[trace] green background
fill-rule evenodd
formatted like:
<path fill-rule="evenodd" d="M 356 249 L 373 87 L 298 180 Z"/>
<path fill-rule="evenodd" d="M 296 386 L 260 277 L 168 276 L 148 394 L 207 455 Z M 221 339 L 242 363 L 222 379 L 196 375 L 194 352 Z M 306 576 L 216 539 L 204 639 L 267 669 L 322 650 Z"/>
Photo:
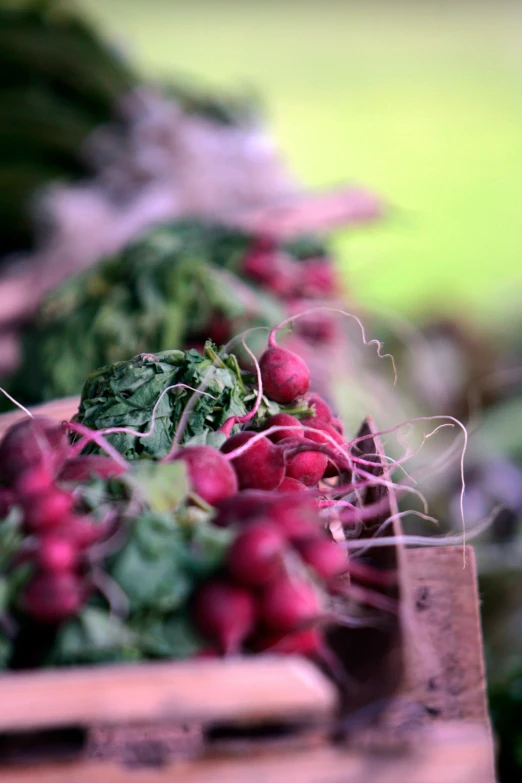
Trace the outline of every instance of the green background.
<path fill-rule="evenodd" d="M 349 180 L 368 185 L 384 196 L 392 207 L 387 222 L 381 226 L 346 233 L 339 241 L 343 266 L 354 295 L 371 306 L 392 306 L 410 314 L 435 308 L 464 315 L 504 319 L 522 303 L 522 4 L 514 2 L 387 1 L 207 0 L 86 0 L 82 4 L 151 76 L 186 72 L 223 86 L 254 86 L 263 96 L 274 131 L 294 170 L 308 185 L 319 186 Z"/>

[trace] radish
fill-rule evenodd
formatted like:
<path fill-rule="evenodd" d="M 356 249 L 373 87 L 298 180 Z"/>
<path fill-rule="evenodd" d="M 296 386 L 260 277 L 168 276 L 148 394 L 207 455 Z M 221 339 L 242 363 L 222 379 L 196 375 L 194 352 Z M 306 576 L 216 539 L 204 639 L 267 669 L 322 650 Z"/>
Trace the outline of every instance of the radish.
<path fill-rule="evenodd" d="M 186 463 L 192 490 L 211 506 L 237 493 L 238 489 L 238 481 L 233 468 L 220 451 L 209 446 L 202 445 L 200 446 L 191 446 L 184 448 L 174 456 L 174 460 L 181 460 Z"/>
<path fill-rule="evenodd" d="M 333 414 L 330 407 L 323 399 L 320 395 L 314 392 L 312 392 L 306 395 L 306 399 L 314 411 L 314 417 L 329 423 L 333 418 Z M 308 423 L 308 419 L 306 423 Z"/>
<path fill-rule="evenodd" d="M 333 449 L 332 439 L 341 446 L 345 446 L 344 439 L 340 433 L 329 424 L 314 417 L 315 418 L 307 420 L 307 425 L 317 431 L 305 431 L 305 438 L 317 443 L 326 445 Z M 323 478 L 331 478 L 339 475 L 340 471 L 334 460 L 329 459 L 323 474 Z"/>
<path fill-rule="evenodd" d="M 273 343 L 274 345 L 265 350 L 260 359 L 260 367 L 264 393 L 270 399 L 282 404 L 291 403 L 298 397 L 305 394 L 308 390 L 310 385 L 310 372 L 304 360 L 296 354 Z"/>
<path fill-rule="evenodd" d="M 26 587 L 22 597 L 22 607 L 31 618 L 42 623 L 57 624 L 75 615 L 82 606 L 84 598 L 84 592 L 79 578 L 75 575 L 67 572 L 60 573 L 39 573 L 34 576 Z"/>
<path fill-rule="evenodd" d="M 42 570 L 54 573 L 73 571 L 77 564 L 78 558 L 77 550 L 72 540 L 53 533 L 42 537 L 38 543 L 37 552 L 37 562 Z"/>
<path fill-rule="evenodd" d="M 15 482 L 20 474 L 36 466 L 45 465 L 53 473 L 65 460 L 69 451 L 69 446 L 65 430 L 53 420 L 43 417 L 35 417 L 30 419 L 25 419 L 15 424 L 8 430 L 0 444 L 0 474 L 6 482 L 11 483 Z"/>
<path fill-rule="evenodd" d="M 249 647 L 255 652 L 265 652 L 283 654 L 295 654 L 308 656 L 319 653 L 323 649 L 324 643 L 322 637 L 318 629 L 314 628 L 307 628 L 287 634 L 279 632 L 264 632 L 259 634 L 249 643 Z"/>
<path fill-rule="evenodd" d="M 316 535 L 321 528 L 321 523 L 315 503 L 307 492 L 303 493 L 290 492 L 284 494 L 278 492 L 275 496 L 276 500 L 270 512 L 270 519 L 284 534 L 287 540 L 293 541 Z"/>
<path fill-rule="evenodd" d="M 307 429 L 304 433 L 305 438 L 319 443 L 323 443 L 332 446 L 331 441 L 332 439 L 341 446 L 346 445 L 342 436 L 332 425 L 316 417 L 311 417 L 305 421 L 305 426 L 317 431 L 318 432 L 313 432 Z M 326 433 L 330 438 L 326 438 L 321 436 L 321 432 Z"/>
<path fill-rule="evenodd" d="M 219 580 L 212 580 L 202 585 L 197 591 L 194 598 L 194 619 L 200 632 L 216 643 L 224 654 L 238 653 L 242 643 L 251 632 L 254 626 L 256 613 L 254 600 L 251 594 L 243 588 L 235 586 Z"/>
<path fill-rule="evenodd" d="M 306 582 L 290 579 L 287 575 L 283 575 L 265 588 L 260 600 L 260 614 L 263 621 L 269 629 L 279 630 L 285 632 L 295 631 L 308 624 L 308 625 L 319 618 L 321 611 L 321 603 L 318 594 L 311 585 Z"/>
<path fill-rule="evenodd" d="M 286 469 L 286 476 L 298 480 L 308 487 L 316 485 L 324 475 L 328 462 L 327 456 L 319 452 L 306 451 L 297 454 L 289 459 Z"/>
<path fill-rule="evenodd" d="M 284 537 L 275 526 L 265 522 L 259 522 L 251 525 L 242 531 L 230 547 L 227 557 L 227 566 L 229 574 L 236 580 L 246 586 L 260 586 L 275 578 L 278 574 L 282 566 L 285 544 Z"/>
<path fill-rule="evenodd" d="M 109 457 L 102 455 L 83 455 L 66 460 L 58 476 L 58 481 L 71 482 L 82 482 L 87 481 L 93 477 L 105 479 L 118 476 L 125 472 L 125 468 L 121 465 Z"/>
<path fill-rule="evenodd" d="M 267 436 L 274 444 L 284 439 L 290 439 L 292 438 L 300 440 L 304 438 L 304 431 L 301 423 L 296 417 L 289 414 L 281 413 L 271 416 L 265 423 L 264 430 L 274 426 L 288 427 L 292 429 L 282 429 Z"/>
<path fill-rule="evenodd" d="M 312 538 L 297 542 L 297 548 L 302 558 L 315 572 L 319 576 L 327 582 L 340 575 L 348 570 L 348 562 L 346 551 L 334 541 L 326 538 Z"/>
<path fill-rule="evenodd" d="M 239 526 L 244 526 L 251 522 L 261 520 L 268 520 L 272 509 L 276 502 L 276 495 L 259 490 L 246 490 L 240 492 L 236 495 L 217 504 L 217 514 L 212 520 L 214 524 L 220 527 Z"/>
<path fill-rule="evenodd" d="M 248 490 L 239 493 L 235 496 L 226 500 L 219 504 L 217 516 L 213 520 L 214 524 L 223 527 L 234 526 L 243 527 L 250 523 L 263 521 L 275 525 L 287 540 L 296 540 L 302 538 L 308 538 L 316 535 L 321 526 L 314 500 L 306 493 L 276 493 Z"/>
<path fill-rule="evenodd" d="M 305 491 L 307 488 L 302 482 L 290 477 L 286 476 L 285 477 L 282 482 L 277 491 L 282 493 L 287 492 L 298 492 Z"/>
<path fill-rule="evenodd" d="M 52 529 L 53 533 L 71 541 L 72 545 L 79 550 L 87 549 L 96 542 L 109 533 L 109 525 L 103 522 L 97 523 L 93 522 L 89 516 L 83 516 L 69 515 L 61 520 L 60 524 Z"/>
<path fill-rule="evenodd" d="M 43 530 L 60 524 L 72 509 L 73 503 L 73 499 L 71 495 L 52 486 L 50 489 L 37 494 L 31 495 L 23 499 L 24 517 L 24 526 L 30 532 L 37 533 Z"/>
<path fill-rule="evenodd" d="M 334 266 L 327 258 L 311 258 L 302 263 L 301 278 L 301 294 L 306 297 L 310 298 L 327 297 L 335 294 L 338 288 Z"/>
<path fill-rule="evenodd" d="M 243 453 L 236 457 L 232 458 L 232 463 L 238 479 L 239 487 L 245 489 L 275 490 L 283 480 L 285 472 L 284 456 L 279 447 L 271 443 L 268 438 L 262 437 Z M 242 432 L 232 436 L 223 444 L 221 451 L 226 454 L 230 454 L 236 449 L 246 444 L 250 440 L 256 437 L 256 432 Z"/>
<path fill-rule="evenodd" d="M 243 270 L 244 274 L 259 283 L 278 297 L 287 298 L 294 296 L 299 287 L 301 269 L 301 265 L 295 262 L 290 256 L 276 248 L 266 249 L 253 248 L 245 257 L 243 261 Z"/>
<path fill-rule="evenodd" d="M 53 475 L 46 466 L 37 464 L 19 475 L 14 483 L 15 489 L 18 495 L 22 498 L 31 496 L 45 491 L 51 488 L 53 481 Z"/>
<path fill-rule="evenodd" d="M 308 314 L 297 323 L 297 334 L 305 340 L 306 342 L 315 346 L 327 346 L 332 344 L 338 339 L 339 335 L 338 329 L 335 321 L 329 314 L 316 312 Z M 297 300 L 292 303 L 291 311 L 301 314 L 308 304 L 306 300 Z"/>

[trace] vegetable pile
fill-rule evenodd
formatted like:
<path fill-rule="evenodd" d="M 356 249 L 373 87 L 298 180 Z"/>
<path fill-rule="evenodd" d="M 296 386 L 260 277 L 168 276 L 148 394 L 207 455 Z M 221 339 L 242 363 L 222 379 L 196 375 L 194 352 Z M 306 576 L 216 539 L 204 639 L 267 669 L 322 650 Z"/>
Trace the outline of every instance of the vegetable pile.
<path fill-rule="evenodd" d="M 332 261 L 323 242 L 307 237 L 285 244 L 203 221 L 182 221 L 154 227 L 118 254 L 65 283 L 45 300 L 23 336 L 21 366 L 5 386 L 20 401 L 30 404 L 76 393 L 89 373 L 140 352 L 160 352 L 176 345 L 201 349 L 207 336 L 221 346 L 245 328 L 272 325 L 288 314 L 304 311 L 312 304 L 334 301 L 339 288 Z M 294 339 L 315 347 L 326 347 L 338 338 L 335 321 L 325 312 L 298 320 Z"/>
<path fill-rule="evenodd" d="M 253 373 L 240 369 L 235 354 L 218 353 L 209 341 L 203 355 L 194 350 L 148 354 L 105 368 L 86 380 L 78 416 L 62 425 L 45 418 L 27 418 L 13 425 L 0 443 L 0 660 L 10 668 L 108 661 L 271 652 L 307 654 L 335 667 L 325 634 L 330 625 L 350 623 L 350 605 L 358 603 L 357 624 L 370 606 L 394 615 L 395 599 L 369 585 L 382 585 L 388 578 L 374 566 L 347 554 L 346 539 L 356 537 L 365 521 L 387 512 L 381 499 L 364 506 L 367 490 L 387 483 L 374 472 L 375 460 L 358 448 L 363 437 L 349 443 L 326 401 L 310 390 L 310 372 L 301 358 L 277 344 L 274 329 Z"/>

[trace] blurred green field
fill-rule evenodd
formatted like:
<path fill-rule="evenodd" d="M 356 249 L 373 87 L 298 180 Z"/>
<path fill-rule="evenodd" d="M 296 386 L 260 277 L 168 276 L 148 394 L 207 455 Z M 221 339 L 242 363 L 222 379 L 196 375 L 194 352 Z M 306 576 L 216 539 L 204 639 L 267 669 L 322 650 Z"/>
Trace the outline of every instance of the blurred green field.
<path fill-rule="evenodd" d="M 410 314 L 435 307 L 485 318 L 506 316 L 522 304 L 522 6 L 514 1 L 469 2 L 309 0 L 149 0 L 86 0 L 81 4 L 93 13 L 150 74 L 188 72 L 225 86 L 254 85 L 264 98 L 275 132 L 295 171 L 310 185 L 325 185 L 349 179 L 372 186 L 394 206 L 386 224 L 342 237 L 339 244 L 350 287 L 367 304 L 392 306 Z"/>

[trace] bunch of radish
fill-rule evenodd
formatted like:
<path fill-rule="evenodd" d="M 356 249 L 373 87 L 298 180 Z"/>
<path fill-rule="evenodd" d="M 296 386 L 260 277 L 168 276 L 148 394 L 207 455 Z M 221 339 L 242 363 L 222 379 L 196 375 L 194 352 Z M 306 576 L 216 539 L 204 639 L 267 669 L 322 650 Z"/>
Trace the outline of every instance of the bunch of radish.
<path fill-rule="evenodd" d="M 301 420 L 288 413 L 278 413 L 264 421 L 261 429 L 246 428 L 229 436 L 219 451 L 206 446 L 189 446 L 178 451 L 173 458 L 185 460 L 194 493 L 217 508 L 212 522 L 221 527 L 232 528 L 236 533 L 223 568 L 216 578 L 200 586 L 193 600 L 194 618 L 200 632 L 205 635 L 215 653 L 229 653 L 241 650 L 320 654 L 325 647 L 320 628 L 332 620 L 330 604 L 348 570 L 347 553 L 332 537 L 320 511 L 321 483 L 323 479 L 339 477 L 346 468 L 347 454 L 340 422 L 335 418 L 329 406 L 318 394 L 310 393 L 310 374 L 304 361 L 297 355 L 277 345 L 272 334 L 268 346 L 260 358 L 259 367 L 263 393 L 268 399 L 281 404 L 307 403 L 309 416 Z"/>
<path fill-rule="evenodd" d="M 346 481 L 352 488 L 358 477 L 353 469 L 351 446 L 345 442 L 342 426 L 323 397 L 310 391 L 310 372 L 303 359 L 275 342 L 276 329 L 269 335 L 268 346 L 257 363 L 258 383 L 256 406 L 247 415 L 230 417 L 218 430 L 225 438 L 219 449 L 209 445 L 174 445 L 161 462 L 183 461 L 190 491 L 172 515 L 197 509 L 204 518 L 203 524 L 225 528 L 231 533 L 228 548 L 213 572 L 198 582 L 187 600 L 187 610 L 195 628 L 208 644 L 207 654 L 218 655 L 269 651 L 325 656 L 324 627 L 336 620 L 335 601 L 350 588 L 348 551 L 332 537 L 330 507 L 344 497 Z M 0 444 L 0 520 L 14 508 L 19 510 L 24 541 L 17 558 L 32 565 L 30 579 L 25 583 L 19 606 L 35 622 L 58 625 L 75 616 L 97 591 L 92 578 L 92 549 L 111 536 L 118 512 L 101 519 L 83 501 L 82 486 L 92 478 L 109 481 L 133 468 L 99 433 L 73 421 L 64 426 L 43 418 L 29 418 L 11 427 Z M 295 411 L 257 416 L 262 398 L 285 409 Z M 92 440 L 109 454 L 82 454 L 82 446 Z M 80 442 L 67 439 L 67 427 L 82 436 Z M 123 523 L 133 524 L 128 514 Z"/>
<path fill-rule="evenodd" d="M 287 653 L 320 654 L 324 646 L 321 634 L 321 627 L 331 620 L 329 603 L 337 578 L 347 571 L 347 554 L 327 535 L 313 499 L 304 494 L 298 498 L 293 494 L 245 490 L 219 504 L 214 521 L 217 525 L 235 527 L 236 533 L 220 575 L 199 587 L 194 597 L 194 619 L 200 632 L 206 636 L 216 652 L 228 654 L 244 650 L 256 652 L 269 651 Z"/>
<path fill-rule="evenodd" d="M 340 298 L 342 291 L 332 258 L 326 255 L 319 255 L 298 260 L 288 253 L 270 237 L 257 236 L 243 258 L 242 271 L 246 278 L 284 303 L 285 309 L 288 315 L 301 313 L 317 302 L 335 302 Z M 339 338 L 335 321 L 328 312 L 311 314 L 296 324 L 296 336 L 311 344 L 330 344 Z"/>
<path fill-rule="evenodd" d="M 114 475 L 120 467 L 104 456 L 75 457 L 68 441 L 66 430 L 54 421 L 43 417 L 26 419 L 14 425 L 6 434 L 0 445 L 0 519 L 7 517 L 11 509 L 17 507 L 21 513 L 21 528 L 24 540 L 15 564 L 26 563 L 32 566 L 31 577 L 24 587 L 20 602 L 22 610 L 36 622 L 57 624 L 76 614 L 89 597 L 89 583 L 87 563 L 87 550 L 107 532 L 106 527 L 96 522 L 82 507 L 71 480 L 90 475 Z"/>

